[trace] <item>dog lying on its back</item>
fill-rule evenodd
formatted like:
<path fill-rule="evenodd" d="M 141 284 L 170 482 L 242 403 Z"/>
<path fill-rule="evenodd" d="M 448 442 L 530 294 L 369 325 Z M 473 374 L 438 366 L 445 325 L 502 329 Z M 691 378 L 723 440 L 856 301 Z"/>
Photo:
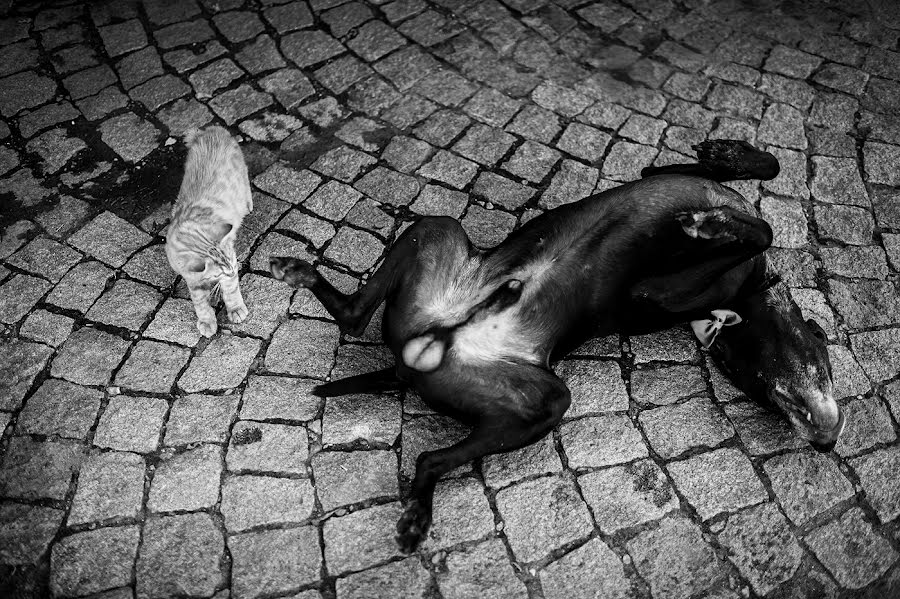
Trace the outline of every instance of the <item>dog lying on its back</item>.
<path fill-rule="evenodd" d="M 613 333 L 636 334 L 658 331 L 686 321 L 738 387 L 754 399 L 784 413 L 799 435 L 823 451 L 833 448 L 845 420 L 834 398 L 824 332 L 812 321 L 806 321 L 767 263 L 764 252 L 772 242 L 772 230 L 740 194 L 716 181 L 775 177 L 779 171 L 775 157 L 740 141 L 708 141 L 698 146 L 699 163 L 644 170 L 645 178 L 541 214 L 487 253 L 474 248 L 457 220 L 441 217 L 422 218 L 398 237 L 381 266 L 360 290 L 349 296 L 336 291 L 309 263 L 291 258 L 270 258 L 271 273 L 294 287 L 308 287 L 348 335 L 360 336 L 379 304 L 384 300 L 383 336 L 398 362 L 395 367 L 318 386 L 315 392 L 325 396 L 413 387 L 429 406 L 473 426 L 469 436 L 452 446 L 419 455 L 409 501 L 397 527 L 401 549 L 413 551 L 430 525 L 434 485 L 442 475 L 472 459 L 519 448 L 541 439 L 560 421 L 570 402 L 570 392 L 549 366 L 589 338 Z"/>

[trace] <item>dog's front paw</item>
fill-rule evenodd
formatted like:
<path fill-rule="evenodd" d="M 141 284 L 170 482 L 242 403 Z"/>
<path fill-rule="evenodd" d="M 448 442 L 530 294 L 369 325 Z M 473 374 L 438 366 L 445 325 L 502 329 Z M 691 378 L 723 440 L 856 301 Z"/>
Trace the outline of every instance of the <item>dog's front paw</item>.
<path fill-rule="evenodd" d="M 722 209 L 717 208 L 708 211 L 692 212 L 683 212 L 676 215 L 685 233 L 692 238 L 711 239 L 731 239 L 735 237 L 730 228 L 730 220 L 728 216 Z"/>
<path fill-rule="evenodd" d="M 211 320 L 197 320 L 197 328 L 202 335 L 207 338 L 211 337 L 216 333 L 217 329 L 217 323 L 215 319 Z"/>
<path fill-rule="evenodd" d="M 228 317 L 230 322 L 235 323 L 241 323 L 248 317 L 249 311 L 246 305 L 242 304 L 233 309 L 228 309 Z"/>
<path fill-rule="evenodd" d="M 424 540 L 431 522 L 431 510 L 417 500 L 413 499 L 408 504 L 405 511 L 397 523 L 397 534 L 395 538 L 401 551 L 407 554 L 414 552 L 420 544 Z"/>
<path fill-rule="evenodd" d="M 293 287 L 312 287 L 318 279 L 318 274 L 312 264 L 304 260 L 293 258 L 272 256 L 270 259 L 270 271 L 275 278 L 284 281 Z"/>

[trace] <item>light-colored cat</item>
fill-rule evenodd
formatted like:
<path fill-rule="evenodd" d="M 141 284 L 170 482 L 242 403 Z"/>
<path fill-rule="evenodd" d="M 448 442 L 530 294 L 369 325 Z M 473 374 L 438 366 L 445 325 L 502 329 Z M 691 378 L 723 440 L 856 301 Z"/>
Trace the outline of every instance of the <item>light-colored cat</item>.
<path fill-rule="evenodd" d="M 186 161 L 184 176 L 167 234 L 166 253 L 171 266 L 186 281 L 198 319 L 197 328 L 203 336 L 210 337 L 217 331 L 215 312 L 210 303 L 210 297 L 220 290 L 231 322 L 242 322 L 249 314 L 239 289 L 238 266 L 234 248 L 234 241 L 243 219 L 253 208 L 247 168 L 239 145 L 223 127 L 213 126 L 199 132 L 189 133 L 185 139 L 189 149 Z"/>

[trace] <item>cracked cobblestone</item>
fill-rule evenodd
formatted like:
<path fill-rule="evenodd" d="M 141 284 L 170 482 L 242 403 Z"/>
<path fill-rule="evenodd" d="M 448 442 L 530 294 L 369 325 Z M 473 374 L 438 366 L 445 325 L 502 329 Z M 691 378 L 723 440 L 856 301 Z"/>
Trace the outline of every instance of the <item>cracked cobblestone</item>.
<path fill-rule="evenodd" d="M 900 261 L 900 135 L 895 124 L 900 94 L 897 10 L 889 1 L 857 7 L 731 4 L 506 0 L 460 4 L 438 0 L 280 2 L 133 0 L 127 2 L 5 3 L 0 8 L 0 172 L 0 320 L 0 589 L 20 584 L 56 597 L 444 597 L 727 597 L 756 596 L 889 597 L 900 591 L 896 541 L 900 343 L 896 280 Z M 437 484 L 434 525 L 418 554 L 401 559 L 392 537 L 418 453 L 460 440 L 467 428 L 428 409 L 414 393 L 319 399 L 311 389 L 324 381 L 389 365 L 375 318 L 360 343 L 349 343 L 307 289 L 294 291 L 266 273 L 271 252 L 312 260 L 342 291 L 354 292 L 394 239 L 420 214 L 457 217 L 478 247 L 489 248 L 540 212 L 638 178 L 641 167 L 686 161 L 706 138 L 742 138 L 777 155 L 782 171 L 773 181 L 734 183 L 774 228 L 774 248 L 767 252 L 805 315 L 826 328 L 835 388 L 848 422 L 834 453 L 814 455 L 781 418 L 742 397 L 704 355 L 688 329 L 588 342 L 554 369 L 572 391 L 572 405 L 559 427 L 535 445 L 461 466 Z M 185 133 L 214 122 L 239 135 L 253 181 L 255 210 L 245 219 L 237 240 L 241 285 L 251 315 L 239 325 L 222 316 L 216 337 L 200 338 L 191 301 L 164 257 L 165 228 L 181 175 Z"/>

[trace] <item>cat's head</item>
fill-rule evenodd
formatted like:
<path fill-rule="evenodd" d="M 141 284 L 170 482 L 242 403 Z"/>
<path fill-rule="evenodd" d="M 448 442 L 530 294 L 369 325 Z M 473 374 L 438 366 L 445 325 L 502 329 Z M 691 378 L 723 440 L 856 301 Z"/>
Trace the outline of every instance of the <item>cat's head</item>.
<path fill-rule="evenodd" d="M 231 224 L 221 222 L 199 227 L 184 227 L 170 235 L 167 245 L 171 263 L 191 287 L 200 287 L 213 288 L 221 279 L 237 275 L 238 265 L 232 244 L 223 242 L 233 229 Z"/>

